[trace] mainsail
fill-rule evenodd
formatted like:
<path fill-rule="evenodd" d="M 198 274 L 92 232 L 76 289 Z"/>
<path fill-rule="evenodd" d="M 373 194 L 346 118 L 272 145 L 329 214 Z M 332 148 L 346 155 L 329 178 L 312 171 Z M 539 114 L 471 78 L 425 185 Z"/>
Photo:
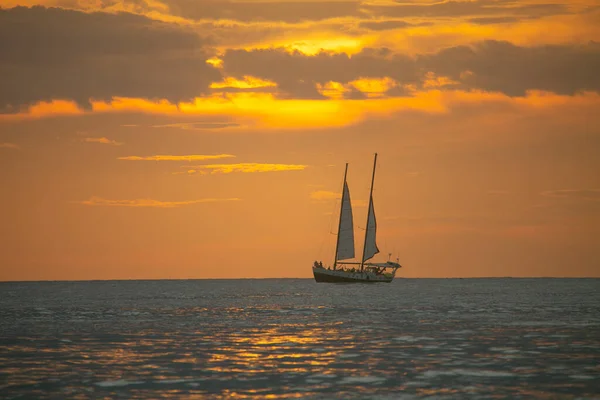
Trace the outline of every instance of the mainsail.
<path fill-rule="evenodd" d="M 379 252 L 376 242 L 376 221 L 373 202 L 372 195 L 369 204 L 369 211 L 367 225 L 366 233 L 365 246 L 363 258 L 363 262 L 367 261 Z"/>
<path fill-rule="evenodd" d="M 354 258 L 355 254 L 354 245 L 353 217 L 349 191 L 347 183 L 344 180 L 344 187 L 343 192 L 338 235 L 336 260 L 342 260 Z"/>

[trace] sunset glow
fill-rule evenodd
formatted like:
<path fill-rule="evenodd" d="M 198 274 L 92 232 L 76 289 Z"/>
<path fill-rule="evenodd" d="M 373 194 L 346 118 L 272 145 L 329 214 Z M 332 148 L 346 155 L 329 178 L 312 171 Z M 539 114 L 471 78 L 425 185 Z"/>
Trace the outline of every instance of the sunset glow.
<path fill-rule="evenodd" d="M 375 195 L 380 243 L 401 259 L 403 277 L 485 276 L 599 276 L 600 251 L 593 240 L 600 232 L 600 79 L 600 11 L 595 0 L 545 2 L 536 0 L 504 1 L 263 1 L 112 1 L 0 0 L 0 39 L 4 39 L 0 99 L 0 174 L 3 186 L 1 234 L 7 238 L 0 253 L 0 280 L 145 278 L 144 269 L 115 268 L 135 261 L 140 247 L 154 249 L 156 265 L 170 265 L 153 277 L 218 277 L 206 267 L 220 261 L 234 267 L 219 272 L 219 277 L 311 277 L 310 263 L 317 259 L 330 264 L 345 164 L 358 227 L 356 243 L 361 246 L 373 153 L 379 153 Z M 96 251 L 101 242 L 112 270 L 100 270 L 86 255 Z"/>

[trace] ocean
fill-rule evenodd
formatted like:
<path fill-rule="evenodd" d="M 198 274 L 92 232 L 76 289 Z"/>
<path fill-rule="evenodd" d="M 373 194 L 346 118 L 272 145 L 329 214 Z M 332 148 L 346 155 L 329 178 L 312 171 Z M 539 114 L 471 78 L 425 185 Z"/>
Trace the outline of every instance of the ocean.
<path fill-rule="evenodd" d="M 247 398 L 374 399 L 453 398 L 459 399 L 520 398 L 600 398 L 600 279 L 398 279 L 390 284 L 318 284 L 309 279 L 186 280 L 0 283 L 0 397 L 7 399 L 172 398 L 242 399 Z"/>

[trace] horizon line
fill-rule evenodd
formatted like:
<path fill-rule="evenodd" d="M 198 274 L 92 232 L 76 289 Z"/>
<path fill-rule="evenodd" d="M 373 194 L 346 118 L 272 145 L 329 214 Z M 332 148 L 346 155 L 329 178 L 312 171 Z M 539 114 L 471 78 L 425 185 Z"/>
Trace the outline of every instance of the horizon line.
<path fill-rule="evenodd" d="M 57 283 L 68 282 L 122 282 L 145 281 L 191 281 L 228 280 L 232 281 L 237 280 L 297 280 L 299 279 L 314 280 L 314 277 L 242 277 L 238 278 L 131 278 L 109 279 L 69 279 L 25 280 L 0 280 L 0 284 L 9 283 L 48 283 L 53 282 Z M 475 276 L 473 277 L 397 277 L 393 280 L 404 280 L 408 279 L 412 280 L 421 279 L 600 279 L 600 276 L 485 276 L 481 277 Z"/>

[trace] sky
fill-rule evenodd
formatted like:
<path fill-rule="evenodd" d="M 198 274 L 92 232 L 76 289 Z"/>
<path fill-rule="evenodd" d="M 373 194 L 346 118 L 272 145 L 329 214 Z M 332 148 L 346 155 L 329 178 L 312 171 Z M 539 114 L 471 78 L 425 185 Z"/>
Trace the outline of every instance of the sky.
<path fill-rule="evenodd" d="M 379 153 L 373 198 L 377 220 L 379 253 L 372 261 L 398 260 L 403 267 L 396 276 L 412 278 L 465 277 L 600 277 L 600 3 L 596 0 L 476 0 L 472 1 L 350 0 L 0 0 L 0 280 L 51 280 L 311 277 L 314 259 L 332 264 L 345 163 L 354 213 L 357 255 L 361 254 L 374 153 Z"/>

